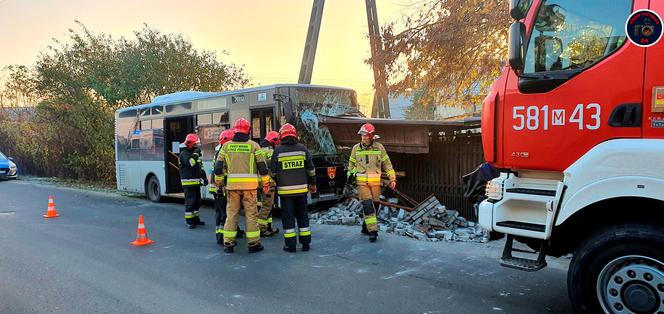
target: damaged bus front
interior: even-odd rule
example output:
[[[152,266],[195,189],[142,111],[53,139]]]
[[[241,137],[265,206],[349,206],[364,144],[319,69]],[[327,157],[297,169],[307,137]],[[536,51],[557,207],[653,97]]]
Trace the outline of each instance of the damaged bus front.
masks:
[[[316,170],[316,177],[318,192],[312,196],[312,201],[317,202],[337,200],[342,196],[346,179],[345,157],[338,151],[332,136],[327,128],[320,124],[319,116],[352,116],[359,117],[363,116],[358,109],[358,105],[355,91],[351,89],[305,85],[296,85],[279,89],[279,93],[274,98],[282,103],[283,115],[289,123],[295,125],[299,133],[300,142],[309,149],[313,157]]]

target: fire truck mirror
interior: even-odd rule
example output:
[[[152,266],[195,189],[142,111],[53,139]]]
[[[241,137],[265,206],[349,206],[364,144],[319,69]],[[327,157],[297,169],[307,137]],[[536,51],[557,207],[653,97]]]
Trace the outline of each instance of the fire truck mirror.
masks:
[[[510,26],[509,41],[509,64],[516,74],[521,74],[524,68],[525,44],[525,35],[526,31],[525,26],[522,22],[515,22]]]
[[[517,21],[522,19],[525,18],[528,11],[533,1],[534,0],[511,0],[510,3],[510,14],[513,19]]]

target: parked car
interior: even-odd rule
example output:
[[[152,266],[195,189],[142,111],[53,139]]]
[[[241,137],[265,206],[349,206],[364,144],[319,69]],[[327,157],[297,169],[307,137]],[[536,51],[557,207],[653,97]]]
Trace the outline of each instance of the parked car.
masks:
[[[15,179],[17,178],[17,165],[13,162],[13,158],[9,157],[8,157],[1,152],[0,153],[0,180]]]

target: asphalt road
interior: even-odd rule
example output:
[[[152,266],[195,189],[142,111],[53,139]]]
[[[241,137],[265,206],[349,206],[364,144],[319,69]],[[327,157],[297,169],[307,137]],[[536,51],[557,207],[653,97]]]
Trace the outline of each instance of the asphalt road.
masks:
[[[549,267],[539,272],[529,273],[499,267],[501,244],[421,242],[397,236],[381,234],[377,243],[370,243],[359,234],[359,228],[313,225],[312,251],[292,254],[281,251],[283,237],[263,239],[266,250],[257,254],[248,254],[242,239],[233,255],[225,254],[214,240],[213,209],[208,205],[203,208],[202,217],[209,225],[190,231],[184,226],[182,203],[154,204],[142,199],[104,193],[41,185],[21,180],[0,183],[0,313],[241,313],[567,313],[572,311],[565,291],[567,259],[549,259]],[[148,234],[156,243],[147,247],[135,247],[128,244],[135,239],[138,213],[145,216]],[[49,195],[53,195],[60,218],[43,219]]]

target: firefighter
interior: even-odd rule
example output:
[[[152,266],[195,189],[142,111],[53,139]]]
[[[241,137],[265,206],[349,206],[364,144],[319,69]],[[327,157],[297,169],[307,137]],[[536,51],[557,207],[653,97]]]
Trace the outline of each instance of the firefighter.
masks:
[[[287,123],[280,128],[280,145],[275,148],[270,163],[270,169],[276,180],[277,186],[277,194],[279,195],[282,213],[282,226],[284,230],[285,245],[283,249],[288,252],[296,252],[296,233],[295,220],[297,220],[297,226],[299,233],[299,241],[302,245],[302,251],[309,251],[310,247],[311,237],[307,207],[307,192],[316,193],[317,189],[315,183],[315,168],[310,153],[303,145],[299,144],[295,127]]]
[[[268,193],[263,193],[262,201],[258,215],[258,221],[261,232],[261,236],[272,236],[278,233],[280,229],[272,229],[272,211],[274,203],[276,182],[272,179],[270,179],[270,189]],[[260,143],[261,149],[259,153],[264,160],[270,161],[272,157],[274,149],[279,143],[280,133],[275,131],[270,131]]]
[[[191,133],[186,136],[184,143],[180,144],[181,150],[179,157],[181,183],[184,191],[185,199],[185,220],[190,229],[192,229],[206,224],[200,220],[199,211],[201,204],[201,185],[208,185],[208,180],[202,165],[202,153],[200,149],[201,143],[199,137],[195,134]]]
[[[383,145],[375,141],[375,127],[369,123],[365,123],[358,132],[361,136],[361,142],[355,145],[352,149],[349,161],[349,167],[348,176],[356,182],[363,209],[364,218],[362,230],[362,234],[368,234],[370,242],[375,242],[378,235],[378,230],[376,214],[377,206],[381,192],[381,179],[382,171],[385,171],[389,179],[389,185],[392,189],[396,188],[396,174],[393,168],[389,157]]]
[[[214,163],[210,182],[212,183],[209,188],[209,192],[214,196],[215,212],[215,218],[216,226],[215,231],[217,243],[223,245],[223,237],[224,225],[227,217],[226,212],[227,201],[226,192],[223,187],[225,184],[225,175],[223,174],[219,177],[214,176]],[[235,133],[231,128],[220,133],[218,140],[219,145],[215,147],[215,155],[213,160],[216,160],[219,151],[223,144],[231,140]],[[238,228],[237,238],[242,238],[244,233],[245,232]],[[216,181],[218,177],[221,182],[221,188],[217,188]]]
[[[235,134],[232,140],[222,146],[215,161],[215,182],[218,189],[222,186],[224,173],[226,180],[226,189],[228,202],[226,211],[227,217],[224,227],[224,252],[233,254],[237,235],[237,227],[240,209],[244,206],[246,235],[250,253],[255,253],[263,250],[260,240],[260,232],[257,221],[257,190],[261,181],[265,192],[269,191],[269,176],[265,161],[257,153],[260,149],[258,143],[250,140],[250,124],[246,119],[240,118],[234,124]]]

